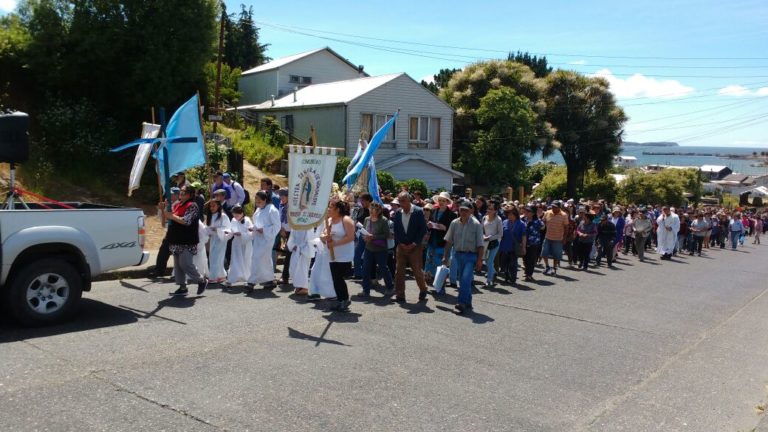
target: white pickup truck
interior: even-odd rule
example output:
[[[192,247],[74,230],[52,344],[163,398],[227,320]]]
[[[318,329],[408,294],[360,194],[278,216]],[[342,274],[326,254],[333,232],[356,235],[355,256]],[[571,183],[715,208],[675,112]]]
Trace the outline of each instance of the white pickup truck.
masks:
[[[23,324],[42,324],[60,321],[72,315],[77,307],[83,291],[91,290],[91,278],[103,272],[124,267],[141,265],[149,259],[149,253],[144,250],[144,213],[138,208],[123,208],[83,203],[68,203],[73,209],[45,209],[35,204],[29,204],[30,209],[0,210],[0,304],[5,312]]]

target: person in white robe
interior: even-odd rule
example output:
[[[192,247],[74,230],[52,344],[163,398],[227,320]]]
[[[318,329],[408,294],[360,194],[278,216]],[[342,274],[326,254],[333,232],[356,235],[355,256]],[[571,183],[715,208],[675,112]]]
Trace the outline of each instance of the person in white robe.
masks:
[[[333,281],[330,269],[330,253],[326,245],[318,237],[313,240],[316,250],[315,260],[310,272],[309,285],[309,294],[308,298],[313,301],[319,300],[321,298],[335,298],[336,294],[333,285]]]
[[[230,229],[230,221],[228,217],[224,212],[220,202],[213,200],[208,203],[210,214],[207,225],[210,240],[209,263],[209,275],[210,283],[221,283],[225,281],[227,276],[224,264],[228,238],[225,232]]]
[[[272,250],[275,239],[281,228],[279,212],[272,203],[268,202],[268,195],[263,191],[259,191],[254,196],[253,201],[256,209],[253,215],[252,244],[253,248],[248,283],[249,290],[252,290],[255,284],[262,284],[265,289],[274,289],[276,285],[274,279],[274,265],[272,257]]]
[[[657,252],[662,255],[661,259],[670,260],[676,245],[678,232],[680,228],[680,221],[678,216],[674,213],[672,213],[669,207],[665,206],[657,220],[658,227],[657,230]]]
[[[317,238],[316,232],[313,228],[309,230],[292,230],[291,234],[287,242],[287,247],[291,254],[289,270],[289,274],[292,280],[294,288],[294,294],[301,295],[307,295],[309,286],[309,273],[311,261],[315,254],[315,245],[313,241]]]
[[[193,261],[198,271],[203,277],[209,277],[208,260],[206,246],[209,240],[208,230],[205,224],[200,219],[198,222],[198,231],[199,241],[196,255],[194,256]]]
[[[253,224],[250,218],[244,215],[244,212],[241,206],[235,206],[232,210],[233,217],[227,234],[228,238],[232,238],[232,245],[230,261],[227,277],[226,286],[230,286],[240,282],[246,283],[250,276],[250,267],[252,256],[252,232]]]

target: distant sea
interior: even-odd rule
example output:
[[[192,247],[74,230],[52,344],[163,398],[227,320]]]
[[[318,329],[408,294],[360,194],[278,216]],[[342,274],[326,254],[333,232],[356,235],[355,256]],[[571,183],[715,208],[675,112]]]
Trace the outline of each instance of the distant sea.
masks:
[[[734,172],[751,175],[768,174],[768,167],[755,167],[750,165],[759,163],[754,159],[730,159],[722,157],[712,156],[659,155],[644,155],[643,152],[664,153],[725,154],[737,154],[750,155],[754,152],[760,153],[768,151],[768,147],[758,148],[736,147],[681,146],[672,147],[650,146],[624,146],[620,154],[621,156],[636,156],[638,166],[656,164],[699,167],[703,165],[714,165],[727,166]],[[564,164],[562,157],[558,151],[546,159],[559,164]],[[530,158],[530,163],[534,163],[542,159],[541,153]]]

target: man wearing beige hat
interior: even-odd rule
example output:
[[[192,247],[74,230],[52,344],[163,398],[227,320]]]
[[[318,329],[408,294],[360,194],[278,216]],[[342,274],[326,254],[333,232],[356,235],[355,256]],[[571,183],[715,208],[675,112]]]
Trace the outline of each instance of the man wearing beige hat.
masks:
[[[435,274],[438,266],[441,265],[445,246],[445,234],[452,221],[458,217],[450,208],[453,203],[448,192],[443,191],[433,197],[434,207],[430,218],[427,227],[430,233],[425,269],[428,276]],[[454,275],[454,282],[456,278]]]

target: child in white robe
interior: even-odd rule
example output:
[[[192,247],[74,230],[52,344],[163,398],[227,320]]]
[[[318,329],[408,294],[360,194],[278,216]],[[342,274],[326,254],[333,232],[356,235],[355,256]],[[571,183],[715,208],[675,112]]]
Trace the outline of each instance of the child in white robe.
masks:
[[[211,283],[220,283],[225,281],[227,274],[224,265],[226,249],[228,239],[225,233],[230,227],[230,221],[227,215],[223,211],[221,204],[217,201],[213,200],[209,202],[210,214],[207,225],[210,238],[209,265],[209,278]]]
[[[253,238],[252,242],[253,248],[248,284],[249,290],[253,290],[255,284],[263,284],[265,289],[274,289],[276,285],[274,279],[274,266],[272,258],[272,250],[275,239],[281,227],[279,212],[272,203],[267,201],[268,197],[264,191],[258,191],[253,198],[255,210],[252,220],[253,224],[252,233]]]
[[[247,282],[250,275],[250,267],[252,256],[252,232],[253,224],[250,218],[244,215],[244,212],[241,206],[236,205],[232,210],[233,218],[231,221],[230,228],[227,232],[228,238],[233,238],[232,243],[230,262],[227,278],[225,285],[230,286],[239,282]]]
[[[315,254],[315,248],[313,240],[317,237],[314,229],[308,230],[293,230],[290,237],[288,238],[287,247],[291,252],[289,274],[292,280],[294,288],[294,294],[299,295],[307,295],[309,286],[309,273],[311,261]]]
[[[205,224],[200,219],[198,222],[198,231],[199,241],[196,255],[194,256],[193,261],[200,275],[204,277],[208,277],[209,270],[208,267],[208,259],[206,250],[206,246],[209,240],[208,230]]]

